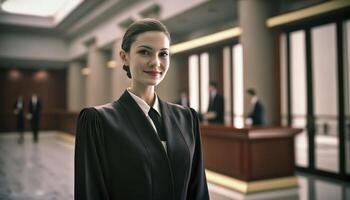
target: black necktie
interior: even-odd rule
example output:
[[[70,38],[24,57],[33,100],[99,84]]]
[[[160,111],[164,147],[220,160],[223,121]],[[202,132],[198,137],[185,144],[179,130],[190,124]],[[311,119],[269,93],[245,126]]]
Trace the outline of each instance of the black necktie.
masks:
[[[151,107],[148,113],[148,114],[152,120],[157,130],[157,132],[161,141],[166,141],[166,139],[162,124],[162,121],[160,116],[156,110],[152,107]]]

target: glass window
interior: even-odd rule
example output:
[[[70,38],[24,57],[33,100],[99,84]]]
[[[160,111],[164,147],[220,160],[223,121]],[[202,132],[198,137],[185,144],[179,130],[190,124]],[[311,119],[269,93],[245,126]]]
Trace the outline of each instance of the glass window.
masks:
[[[189,58],[189,68],[188,66],[189,72],[189,92],[190,106],[198,112],[199,110],[199,62],[198,55],[191,55]]]
[[[244,102],[243,81],[243,52],[241,43],[233,46],[233,88],[234,98],[233,102],[234,114],[234,127],[239,128],[243,128],[244,126],[244,110],[243,112],[244,105],[243,100]]]
[[[201,100],[201,113],[205,113],[208,111],[209,101],[209,53],[205,52],[200,55],[200,76]]]
[[[344,75],[345,87],[344,85],[345,91],[344,90],[345,96],[345,146],[345,153],[346,161],[345,159],[346,167],[346,173],[350,175],[350,20],[344,23],[344,36],[343,40],[345,45],[344,46]]]
[[[304,131],[296,136],[295,141],[295,148],[296,164],[299,166],[308,167],[308,142],[306,126],[307,109],[306,86],[306,65],[305,42],[305,32],[302,30],[299,31],[295,31],[290,34],[290,68],[291,76],[290,74],[291,86],[291,105],[292,125],[293,127],[304,128]]]
[[[339,171],[338,136],[338,104],[337,71],[337,61],[336,38],[336,24],[328,24],[320,26],[311,29],[312,66],[313,102],[314,109],[315,125],[316,129],[315,134],[315,165],[317,169],[328,171],[337,172]]]

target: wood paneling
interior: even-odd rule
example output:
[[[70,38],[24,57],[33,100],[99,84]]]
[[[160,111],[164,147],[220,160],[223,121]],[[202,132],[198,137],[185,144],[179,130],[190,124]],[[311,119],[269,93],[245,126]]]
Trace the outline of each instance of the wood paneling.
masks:
[[[0,132],[9,131],[16,131],[15,118],[13,111],[14,103],[17,97],[21,95],[23,96],[25,104],[25,114],[28,114],[28,105],[31,94],[36,93],[42,102],[42,112],[40,126],[42,130],[52,129],[55,125],[54,112],[58,110],[66,110],[66,69],[52,69],[48,70],[16,68],[1,68],[0,73]],[[27,119],[25,126],[26,130],[31,130]]]
[[[79,113],[75,112],[58,112],[56,113],[57,119],[57,130],[59,130],[70,134],[75,135],[76,127],[76,123]]]

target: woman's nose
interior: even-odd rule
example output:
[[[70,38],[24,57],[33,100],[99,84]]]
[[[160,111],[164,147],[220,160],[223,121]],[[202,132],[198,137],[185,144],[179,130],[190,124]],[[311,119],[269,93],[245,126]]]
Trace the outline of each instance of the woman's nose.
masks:
[[[160,60],[158,56],[152,56],[150,63],[150,64],[152,67],[156,67],[160,66]]]

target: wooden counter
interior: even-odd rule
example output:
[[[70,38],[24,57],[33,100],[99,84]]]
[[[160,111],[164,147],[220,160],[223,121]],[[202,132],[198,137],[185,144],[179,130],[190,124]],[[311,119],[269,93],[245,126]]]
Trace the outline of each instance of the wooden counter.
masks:
[[[207,170],[233,179],[247,184],[255,182],[288,177],[294,177],[294,136],[303,129],[285,128],[278,127],[272,128],[238,129],[232,127],[228,127],[211,125],[202,125],[201,130],[202,144],[205,166]]]

